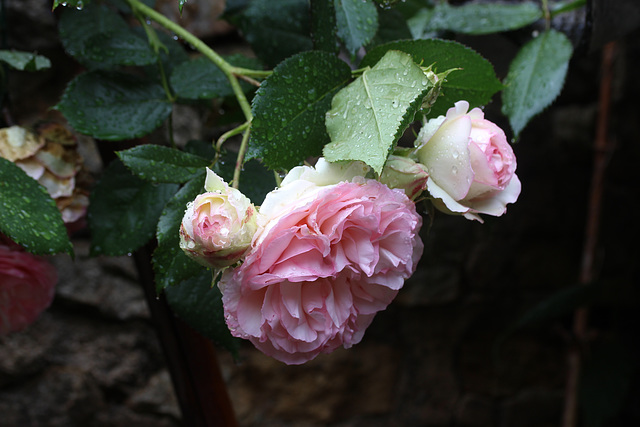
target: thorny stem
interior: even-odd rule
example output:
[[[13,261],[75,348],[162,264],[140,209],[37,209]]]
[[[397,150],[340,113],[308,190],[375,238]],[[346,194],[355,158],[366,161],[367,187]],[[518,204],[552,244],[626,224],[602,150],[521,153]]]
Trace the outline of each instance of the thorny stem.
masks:
[[[588,209],[580,275],[580,284],[590,284],[594,278],[594,269],[593,262],[596,250],[602,204],[603,184],[606,167],[613,142],[607,137],[609,117],[611,102],[611,88],[613,77],[613,66],[615,51],[615,41],[604,46],[602,54],[602,73],[599,98],[599,112],[594,146],[594,165]],[[568,360],[568,371],[562,427],[575,427],[577,423],[578,394],[580,375],[582,363],[582,351],[588,340],[588,309],[583,307],[576,310],[574,314],[573,334],[577,343],[569,349]]]

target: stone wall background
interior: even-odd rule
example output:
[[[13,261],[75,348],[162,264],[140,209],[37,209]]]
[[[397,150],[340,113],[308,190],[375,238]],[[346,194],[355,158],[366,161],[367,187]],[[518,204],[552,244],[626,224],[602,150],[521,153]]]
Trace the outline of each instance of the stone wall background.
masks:
[[[221,349],[218,358],[240,426],[460,426],[539,427],[560,425],[571,315],[516,332],[502,347],[499,361],[493,356],[494,344],[502,332],[529,308],[558,290],[577,283],[590,178],[599,78],[599,53],[595,52],[578,55],[572,63],[565,90],[554,106],[531,123],[514,148],[519,161],[518,174],[524,186],[520,199],[503,218],[487,218],[484,225],[438,214],[430,231],[424,230],[425,252],[419,269],[387,311],[379,314],[358,346],[320,357],[302,366],[286,366],[257,352],[248,342],[242,346],[239,364]],[[0,339],[0,425],[9,427],[38,426],[181,426],[181,417],[164,358],[150,319],[132,257],[88,258],[88,235],[76,237],[76,260],[61,255],[52,259],[61,275],[54,304],[33,326],[21,333]],[[639,84],[635,76],[640,62],[638,31],[618,43],[611,131],[617,145],[609,165],[598,259],[599,274],[606,279],[625,277],[633,284],[638,284],[638,227],[639,181],[636,176],[640,129]],[[77,65],[65,55],[58,42],[49,0],[8,1],[11,48],[39,51],[53,60],[52,71],[11,74],[12,112],[20,124],[48,114]],[[513,41],[496,36],[468,41],[495,64],[500,77],[517,46]],[[609,426],[630,426],[639,423],[640,389],[636,371],[624,409]],[[203,116],[190,108],[176,122],[207,131]],[[594,312],[593,319],[598,336],[607,335],[608,313]],[[486,108],[486,116],[507,128],[500,116],[498,99]],[[97,172],[101,166],[98,158],[89,159]]]

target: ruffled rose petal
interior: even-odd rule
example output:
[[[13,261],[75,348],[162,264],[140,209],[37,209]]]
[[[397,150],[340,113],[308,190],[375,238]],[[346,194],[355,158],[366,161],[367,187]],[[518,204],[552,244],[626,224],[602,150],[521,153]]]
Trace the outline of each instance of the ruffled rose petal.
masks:
[[[239,267],[225,271],[219,283],[222,292],[226,321],[233,335],[249,339],[261,351],[288,364],[304,363],[322,353],[330,352],[341,346],[348,348],[361,340],[365,329],[371,322],[376,312],[384,309],[393,299],[404,282],[414,271],[423,248],[418,233],[421,221],[413,203],[401,190],[392,190],[379,182],[356,176],[352,180],[322,187],[301,177],[329,183],[329,178],[320,177],[309,167],[294,169],[295,179],[285,179],[282,187],[267,196],[260,210],[262,224],[243,263]],[[348,175],[352,169],[343,165],[339,170]],[[321,168],[332,169],[321,163]]]

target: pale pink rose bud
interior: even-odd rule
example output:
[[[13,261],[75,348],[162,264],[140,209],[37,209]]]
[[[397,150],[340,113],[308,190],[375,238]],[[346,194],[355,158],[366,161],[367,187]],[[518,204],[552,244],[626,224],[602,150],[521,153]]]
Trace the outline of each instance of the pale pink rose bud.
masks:
[[[465,101],[460,101],[443,116],[430,120],[421,130],[416,143],[419,161],[424,164],[429,174],[427,189],[433,199],[434,205],[444,212],[463,215],[467,218],[482,221],[478,213],[500,216],[506,211],[506,204],[516,202],[521,190],[521,183],[515,174],[516,166],[516,159],[503,131],[495,124],[485,119],[482,111],[476,107],[468,113],[469,104]]]
[[[4,244],[2,235],[0,237],[0,336],[22,330],[35,321],[42,312],[51,304],[54,294],[57,281],[56,269],[43,258],[26,252],[13,243]]]
[[[391,188],[395,188],[402,189],[410,199],[415,200],[422,192],[426,187],[428,174],[425,166],[407,157],[392,155],[388,157],[380,177],[380,181]]]
[[[260,208],[260,225],[249,251],[240,267],[226,270],[218,284],[223,296],[225,319],[232,335],[249,340],[262,352],[288,364],[300,364],[341,347],[348,348],[360,342],[376,313],[386,308],[414,271],[424,248],[418,232],[422,222],[413,202],[399,189],[392,189],[373,179],[363,178],[370,168],[360,162],[330,163],[321,158],[315,167],[303,166],[292,169],[279,188],[268,194]]]
[[[218,176],[208,168],[205,186],[206,193],[201,194],[192,202],[188,204],[180,229],[180,246],[185,253],[196,261],[205,266],[219,269],[230,266],[240,260],[249,248],[257,228],[256,209],[249,199],[238,190],[230,187]]]

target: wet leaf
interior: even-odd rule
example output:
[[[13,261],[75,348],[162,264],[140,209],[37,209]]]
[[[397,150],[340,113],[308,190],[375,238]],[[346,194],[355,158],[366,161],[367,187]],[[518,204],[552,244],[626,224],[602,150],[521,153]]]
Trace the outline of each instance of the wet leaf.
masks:
[[[239,346],[239,340],[231,335],[224,319],[224,313],[221,294],[217,286],[213,285],[211,272],[202,269],[199,274],[165,290],[167,301],[172,309],[179,317],[204,336],[210,339],[215,343],[227,349],[237,358]]]
[[[204,99],[219,98],[233,95],[233,91],[227,78],[221,70],[206,57],[200,57],[191,61],[185,62],[176,67],[171,74],[170,81],[172,88],[178,97],[186,99]],[[254,69],[262,69],[261,65],[258,60],[241,55],[231,55],[223,58],[233,66]],[[256,87],[244,81],[239,81],[244,93],[256,88]]]
[[[348,51],[353,55],[362,47],[371,41],[375,35],[378,28],[378,20],[377,7],[369,0],[334,0],[337,31],[338,36],[344,43]]]
[[[54,10],[59,6],[65,6],[74,7],[78,9],[81,9],[86,5],[90,3],[90,0],[54,0],[52,10]]]
[[[412,37],[408,27],[406,19],[402,15],[401,13],[394,9],[383,9],[378,11],[378,30],[375,36],[368,45],[367,50],[375,46],[393,41],[400,40],[411,39]]]
[[[66,51],[84,65],[90,68],[111,68],[121,65],[147,65],[156,62],[157,58],[145,35],[132,31],[125,21],[114,11],[104,5],[90,4],[81,11],[69,8],[64,10],[60,19],[59,30],[60,38]]]
[[[325,114],[329,108],[333,95],[351,79],[351,73],[348,65],[330,53],[319,51],[310,51],[296,55],[284,61],[273,70],[273,74],[264,81],[253,99],[252,108],[254,116],[252,124],[249,158],[261,158],[266,166],[275,170],[289,169],[303,162],[307,157],[321,155],[322,147],[329,141],[324,124]]]
[[[236,16],[229,16],[230,20],[240,28],[245,38],[249,42],[259,59],[270,67],[274,67],[284,59],[300,52],[309,50],[313,47],[309,32],[310,23],[309,0],[280,0],[276,3],[272,0],[253,0]]]
[[[457,42],[434,39],[428,40],[398,41],[389,43],[375,47],[364,57],[360,65],[361,67],[372,66],[389,50],[398,50],[410,54],[415,62],[424,66],[434,65],[434,70],[437,74],[452,69],[461,68],[450,73],[442,85],[442,92],[428,114],[429,118],[445,114],[458,100],[467,100],[472,108],[487,104],[493,95],[503,87],[497,78],[491,63],[473,50]]]
[[[431,86],[423,71],[415,64],[410,56],[398,51],[388,51],[374,67],[365,71],[360,77],[336,94],[333,99],[330,110],[326,116],[326,126],[332,142],[324,147],[324,155],[329,161],[362,160],[380,174],[388,156],[397,142],[413,119],[424,98]]]
[[[116,160],[109,165],[91,194],[88,216],[92,239],[91,244],[91,255],[103,254],[112,256],[130,253],[147,243],[154,236],[158,219],[167,201],[174,195],[178,188],[176,184],[153,184],[142,180],[131,173],[120,161]]]
[[[37,71],[43,69],[51,68],[51,63],[49,59],[43,56],[34,53],[11,50],[0,50],[0,62],[4,62],[13,68],[18,70],[31,71]]]
[[[60,102],[55,108],[62,112],[69,122],[78,132],[90,135],[97,139],[108,140],[131,139],[146,135],[159,126],[168,117],[172,110],[172,104],[167,100],[164,90],[160,84],[141,77],[123,73],[102,71],[91,71],[75,78],[67,87]]]
[[[335,8],[333,2],[324,0],[310,0],[311,18],[311,34],[313,42],[313,48],[316,50],[321,50],[338,55],[339,49],[339,44],[337,36]]]
[[[158,245],[153,255],[153,265],[157,290],[160,291],[190,278],[197,276],[204,268],[186,256],[179,246],[180,239],[179,234],[180,225],[185,212],[187,203],[193,201],[197,195],[204,192],[205,173],[204,168],[199,175],[188,182],[170,199],[162,211],[157,226],[156,234]]]
[[[562,89],[573,50],[571,43],[565,35],[554,30],[550,30],[543,33],[523,46],[511,63],[509,70],[504,82],[506,86],[502,94],[503,104],[502,111],[508,118],[516,138],[529,121],[553,102],[560,93]]]
[[[414,39],[426,38],[435,32],[445,30],[466,34],[487,34],[517,29],[531,24],[542,17],[542,11],[538,3],[531,2],[525,2],[517,4],[481,3],[470,3],[459,6],[452,6],[447,3],[438,3],[435,7],[423,9],[407,21]]]
[[[37,254],[52,254],[65,252],[73,256],[73,249],[60,213],[54,201],[43,187],[12,162],[0,157],[0,231],[25,248],[29,252]]]
[[[180,151],[179,150],[157,145],[142,145],[127,150],[116,153],[126,166],[137,176],[142,179],[155,183],[183,183],[188,181],[193,178],[196,174],[201,173],[205,167],[210,165],[211,161],[202,157]]]

